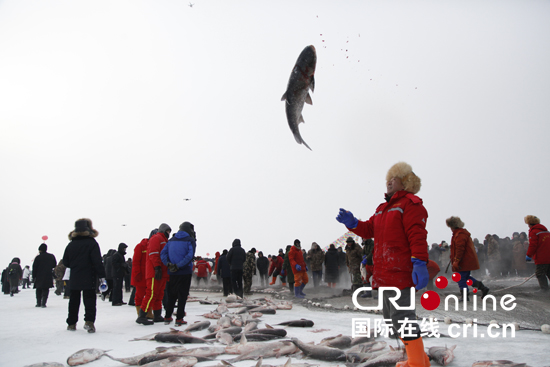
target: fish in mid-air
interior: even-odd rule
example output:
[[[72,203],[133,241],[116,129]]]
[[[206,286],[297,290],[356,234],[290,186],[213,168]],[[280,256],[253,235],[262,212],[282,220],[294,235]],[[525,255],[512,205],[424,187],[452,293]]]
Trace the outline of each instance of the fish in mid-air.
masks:
[[[304,103],[312,104],[312,100],[308,90],[314,91],[315,82],[314,76],[317,58],[314,45],[309,45],[301,52],[291,73],[288,84],[287,89],[283,95],[281,100],[286,102],[285,107],[288,124],[298,144],[304,144],[308,149],[312,150],[301,137],[298,126],[300,122],[304,122],[302,114]]]

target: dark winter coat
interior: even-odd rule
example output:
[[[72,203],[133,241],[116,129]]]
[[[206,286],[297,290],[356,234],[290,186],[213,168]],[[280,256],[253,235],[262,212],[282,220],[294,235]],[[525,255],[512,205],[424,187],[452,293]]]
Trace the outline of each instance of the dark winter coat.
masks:
[[[70,274],[70,286],[71,290],[87,290],[96,288],[96,282],[97,278],[106,278],[105,269],[102,263],[101,253],[99,245],[91,235],[80,235],[87,232],[71,232],[72,240],[67,246],[64,253],[63,260],[64,265],[71,269]]]
[[[227,254],[222,254],[219,259],[218,262],[218,273],[221,277],[222,278],[230,278],[231,275],[230,270],[230,266],[227,260]]]
[[[348,268],[350,273],[360,272],[360,268],[361,262],[363,258],[362,249],[357,243],[354,242],[346,246],[346,264]]]
[[[325,281],[328,283],[334,283],[338,282],[339,278],[339,252],[334,248],[330,248],[326,251],[324,260],[325,268]]]
[[[56,267],[57,263],[56,259],[54,255],[47,252],[41,252],[34,260],[33,264],[32,271],[34,282],[34,288],[41,289],[48,289],[53,287],[53,269]]]
[[[529,230],[529,246],[527,252],[527,256],[532,258],[536,265],[545,264],[550,264],[550,233],[545,226],[541,224],[537,224],[532,226]]]
[[[249,252],[246,253],[246,258],[245,262],[243,266],[243,277],[246,277],[247,279],[251,279],[253,275],[256,275],[256,258],[255,253],[249,251]]]
[[[308,252],[308,257],[310,261],[311,269],[309,270],[314,271],[322,271],[323,264],[324,260],[324,253],[319,246],[320,245],[314,244],[314,248],[310,249]]]
[[[284,269],[284,276],[286,276],[287,282],[291,284],[295,282],[294,279],[294,273],[291,265],[289,255],[290,251],[291,250],[287,251],[284,257],[282,268],[283,271]]]
[[[267,274],[269,265],[269,261],[267,257],[263,256],[260,257],[259,256],[256,262],[256,265],[260,274]]]
[[[340,248],[336,250],[338,254],[338,264],[340,268],[340,269],[344,269],[346,266],[346,253],[342,251],[342,250],[341,246]]]
[[[193,259],[195,255],[196,247],[196,240],[186,232],[180,230],[167,242],[161,252],[161,261],[166,265],[169,263],[175,264],[179,269],[175,272],[168,271],[168,275],[176,275],[192,274],[193,268]]]
[[[226,258],[230,266],[230,270],[243,270],[244,263],[246,260],[246,254],[245,250],[241,246],[240,241],[236,240],[233,243],[232,247],[229,251]]]
[[[104,265],[106,277],[104,278],[109,279],[113,279],[112,256],[117,252],[115,250],[111,249],[104,258]]]
[[[126,263],[125,257],[126,251],[127,246],[123,244],[120,244],[117,252],[111,256],[112,278],[123,278],[128,272],[128,267]]]
[[[8,276],[10,283],[14,284],[15,283],[22,279],[22,269],[20,265],[20,261],[19,258],[14,258],[11,263],[8,267]]]

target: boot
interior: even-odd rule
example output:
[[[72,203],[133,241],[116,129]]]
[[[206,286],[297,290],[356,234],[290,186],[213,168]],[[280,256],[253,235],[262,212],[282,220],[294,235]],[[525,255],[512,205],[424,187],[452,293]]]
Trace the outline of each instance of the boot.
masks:
[[[283,282],[282,285],[284,287],[288,286],[286,285],[288,284]]]
[[[294,289],[295,297],[298,298],[303,299],[304,297],[304,296],[300,294],[300,287],[295,286]]]
[[[269,285],[274,285],[275,284],[277,279],[276,280],[276,276],[272,277],[272,282],[269,283]]]
[[[158,309],[160,310],[153,310],[154,317],[153,321],[156,323],[157,322],[165,322],[164,317],[161,316],[162,310],[163,309]]]
[[[138,317],[139,317],[140,313],[141,306],[136,306],[138,305],[135,306]]]
[[[146,325],[153,325],[154,323],[153,321],[148,319],[147,317],[147,313],[140,308],[139,309],[139,315],[137,319],[136,318],[136,323]]]
[[[425,352],[423,343],[422,338],[418,338],[418,339],[407,341],[402,340],[405,345],[406,350],[407,360],[406,361],[398,362],[395,367],[427,367],[431,366],[429,359]]]
[[[68,325],[67,328],[67,330],[72,331],[76,331],[76,324],[71,324],[73,325]]]
[[[549,291],[549,287],[547,277],[546,279],[546,275],[544,275],[540,277],[537,277],[538,282],[542,292],[544,292]]]
[[[299,293],[303,296],[305,297],[306,295],[307,294],[303,293],[303,290],[306,285],[307,284],[302,284],[299,288]]]
[[[472,284],[473,287],[477,288],[482,291],[482,300],[489,292],[489,288],[483,285],[484,284],[480,281],[477,281]]]
[[[295,292],[294,291],[294,283],[288,283],[288,286],[291,293]]]
[[[96,330],[93,322],[91,321],[86,321],[84,327],[84,329],[88,331],[88,333],[95,333]]]
[[[42,308],[46,308],[46,305],[48,297],[46,294],[46,296],[42,296],[41,306]]]

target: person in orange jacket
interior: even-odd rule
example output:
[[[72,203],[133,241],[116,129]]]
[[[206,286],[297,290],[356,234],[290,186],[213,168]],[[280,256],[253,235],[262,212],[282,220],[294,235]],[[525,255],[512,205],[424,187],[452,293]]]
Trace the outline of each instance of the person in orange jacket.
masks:
[[[374,264],[372,285],[375,290],[381,287],[394,287],[399,289],[401,294],[395,302],[402,308],[414,303],[410,293],[424,288],[429,280],[429,274],[427,269],[428,251],[426,223],[428,215],[421,199],[416,194],[421,188],[421,180],[412,170],[411,166],[403,161],[391,166],[386,176],[386,201],[379,205],[374,214],[366,221],[358,221],[351,212],[341,209],[336,219],[354,233],[365,239],[374,238],[373,263]],[[420,329],[417,323],[409,320],[416,320],[415,310],[397,309],[391,306],[389,299],[397,297],[397,291],[387,290],[383,292],[383,319],[391,319],[394,330],[402,330],[401,337],[406,349],[407,361],[397,363],[395,367],[421,367],[430,366],[429,358],[424,350]]]
[[[164,317],[162,317],[162,301],[166,284],[169,277],[166,266],[161,262],[160,254],[165,245],[171,233],[171,227],[163,222],[159,227],[158,232],[150,238],[147,248],[146,269],[145,277],[146,279],[146,291],[141,306],[139,315],[135,322],[145,325],[150,325],[154,322],[164,322]],[[151,309],[154,316],[153,321],[148,320],[146,316]]]
[[[296,298],[303,298],[307,295],[302,292],[305,286],[309,280],[307,272],[308,269],[306,265],[301,247],[300,241],[296,239],[293,246],[290,248],[288,257],[294,278],[294,290]]]

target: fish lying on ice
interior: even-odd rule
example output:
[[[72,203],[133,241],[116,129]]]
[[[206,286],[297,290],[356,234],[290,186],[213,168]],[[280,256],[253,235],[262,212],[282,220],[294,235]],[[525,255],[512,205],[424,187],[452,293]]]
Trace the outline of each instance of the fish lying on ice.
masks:
[[[450,348],[438,346],[430,347],[428,351],[428,355],[438,364],[442,366],[447,366],[452,362],[454,358],[454,354],[453,352],[456,347],[456,344]]]
[[[64,367],[65,365],[61,363],[55,362],[42,362],[40,363],[36,363],[31,365],[27,365],[23,367]]]
[[[314,322],[310,320],[304,319],[299,319],[301,320],[296,320],[288,321],[277,324],[278,325],[288,326],[299,327],[312,327],[314,324]]]
[[[88,349],[83,349],[76,352],[67,358],[67,364],[70,366],[75,366],[85,364],[96,360],[100,358],[105,355],[111,358],[110,356],[106,354],[109,350],[104,350],[92,348]]]
[[[114,360],[125,364],[132,365],[138,365],[139,361],[147,357],[154,356],[160,354],[168,354],[177,353],[181,351],[185,351],[187,349],[183,346],[175,346],[171,347],[158,347],[153,350],[136,356],[130,357],[116,358],[109,355],[107,356]]]
[[[302,342],[296,338],[291,338],[291,340],[306,356],[310,358],[328,361],[346,361],[346,354],[342,350],[335,348],[325,346],[321,345],[307,344]]]

